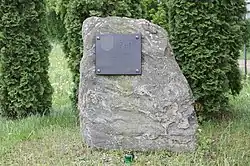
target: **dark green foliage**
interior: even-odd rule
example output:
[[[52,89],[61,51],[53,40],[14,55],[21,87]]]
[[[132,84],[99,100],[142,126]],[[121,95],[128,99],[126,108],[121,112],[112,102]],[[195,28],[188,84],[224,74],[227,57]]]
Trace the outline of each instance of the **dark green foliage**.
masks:
[[[142,0],[141,3],[143,14],[143,18],[144,18],[154,23],[159,25],[168,31],[169,27],[168,29],[168,7],[167,0],[161,0],[159,3],[158,0]]]
[[[152,16],[152,22],[156,24],[157,24],[163,28],[167,31],[169,31],[168,14],[168,7],[166,2],[162,2],[160,3],[159,3],[156,11]]]
[[[183,0],[170,0],[170,26],[171,42],[177,60],[192,89],[197,105],[203,106],[197,110],[199,114],[206,117],[215,113],[225,111],[228,105],[228,99],[227,95],[231,92],[234,95],[239,94],[242,87],[241,82],[241,77],[237,61],[240,55],[239,51],[242,47],[245,24],[243,17],[245,12],[244,0],[219,0],[198,2],[194,2]]]
[[[47,33],[50,40],[54,42],[62,42],[64,35],[66,32],[66,30],[64,24],[64,16],[66,12],[66,4],[67,4],[69,0],[46,0],[46,7],[47,13],[46,11],[47,25]]]
[[[66,30],[64,26],[63,20],[61,18],[57,13],[56,15],[56,12],[52,10],[47,10],[46,16],[47,18],[47,34],[50,40],[54,42],[59,42],[63,40],[63,37],[66,32]]]
[[[142,11],[143,13],[143,17],[148,20],[151,21],[153,20],[153,17],[157,11],[158,5],[159,7],[158,3],[159,4],[157,0],[141,0]]]
[[[246,32],[244,36],[244,39],[246,43],[246,45],[249,49],[250,45],[250,19],[247,19],[246,22]]]
[[[0,7],[0,51],[1,74],[0,77],[0,111],[2,115],[11,118],[19,118],[27,116],[31,114],[49,114],[52,103],[52,88],[49,81],[48,74],[49,61],[48,57],[50,50],[50,46],[46,37],[45,26],[45,3],[41,0],[1,0]]]
[[[82,0],[71,0],[67,7],[67,12],[65,15],[65,26],[67,31],[64,39],[64,51],[68,59],[69,66],[73,74],[73,79],[74,85],[73,96],[71,97],[73,106],[76,107],[77,103],[77,99],[79,80],[79,74],[80,62],[83,52],[83,46],[81,30],[83,21],[87,18],[91,16],[103,16],[101,17],[110,16],[123,16],[136,18],[140,18],[142,11],[140,5],[140,0],[98,0],[94,1]]]

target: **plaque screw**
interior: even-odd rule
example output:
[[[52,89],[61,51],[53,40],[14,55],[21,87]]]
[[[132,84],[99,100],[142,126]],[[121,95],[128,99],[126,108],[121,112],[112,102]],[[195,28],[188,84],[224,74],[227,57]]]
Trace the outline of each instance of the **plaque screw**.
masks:
[[[100,73],[102,71],[99,69],[97,69],[97,72]]]
[[[98,40],[100,40],[100,37],[98,36],[95,38]]]
[[[136,36],[136,39],[139,39],[139,36]]]
[[[139,69],[136,69],[136,73],[139,73]]]

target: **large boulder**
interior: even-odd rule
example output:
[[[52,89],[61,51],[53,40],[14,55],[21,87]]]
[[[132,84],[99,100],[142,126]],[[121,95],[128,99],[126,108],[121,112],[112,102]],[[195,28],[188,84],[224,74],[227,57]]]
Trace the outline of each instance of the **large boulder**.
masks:
[[[148,150],[167,150],[179,152],[195,150],[196,141],[195,136],[197,126],[191,90],[175,59],[169,42],[168,35],[164,29],[145,20],[115,17],[100,18],[98,17],[91,17],[84,21],[82,30],[84,45],[84,54],[81,61],[80,73],[79,100],[78,106],[80,111],[81,128],[86,144],[90,147],[106,149],[117,149],[147,151]],[[142,33],[142,75],[136,76],[103,76],[95,74],[95,39],[97,34],[123,34],[138,33]]]

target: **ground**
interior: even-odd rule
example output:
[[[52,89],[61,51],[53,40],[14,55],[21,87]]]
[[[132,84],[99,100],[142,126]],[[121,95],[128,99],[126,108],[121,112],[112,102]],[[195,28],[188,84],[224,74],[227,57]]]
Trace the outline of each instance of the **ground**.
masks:
[[[46,165],[61,166],[69,165],[96,166],[119,166],[123,165],[124,151],[105,151],[88,149],[84,144],[82,139],[78,122],[77,114],[70,109],[70,102],[69,97],[72,85],[70,72],[67,66],[62,52],[59,45],[55,45],[50,57],[51,64],[50,71],[50,79],[55,91],[53,98],[53,111],[51,116],[47,117],[32,117],[18,121],[8,121],[4,119],[0,119],[0,165],[3,166],[30,166]],[[178,154],[165,151],[143,153],[135,152],[136,159],[132,166],[191,166],[217,166],[246,166],[250,164],[250,99],[250,80],[244,82],[244,88],[242,92],[239,96],[229,99],[232,106],[232,115],[223,117],[216,122],[212,121],[204,123],[200,126],[197,134],[198,142],[197,152],[192,153]]]

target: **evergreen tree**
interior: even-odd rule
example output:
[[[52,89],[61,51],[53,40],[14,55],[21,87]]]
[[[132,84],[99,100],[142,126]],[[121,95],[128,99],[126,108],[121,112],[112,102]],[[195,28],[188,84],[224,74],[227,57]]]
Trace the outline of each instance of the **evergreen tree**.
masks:
[[[231,91],[231,94],[235,95],[239,94],[242,87],[241,82],[241,75],[239,70],[238,61],[237,61],[240,55],[239,51],[243,45],[244,39],[245,23],[244,19],[245,9],[245,4],[244,0],[231,0],[223,1],[219,0],[209,1],[202,1],[170,0],[169,4],[170,14],[170,25],[171,43],[173,47],[174,53],[179,64],[190,85],[196,100],[197,111],[201,117],[210,117],[214,115],[214,113],[222,113],[228,106],[228,95]]]
[[[50,111],[52,99],[52,88],[50,84],[48,74],[49,60],[48,58],[50,50],[50,46],[46,36],[45,18],[46,12],[44,0],[1,0],[0,7],[0,58],[1,70],[0,81],[0,111],[2,115],[11,118],[18,118],[25,117],[32,114],[48,114]]]

